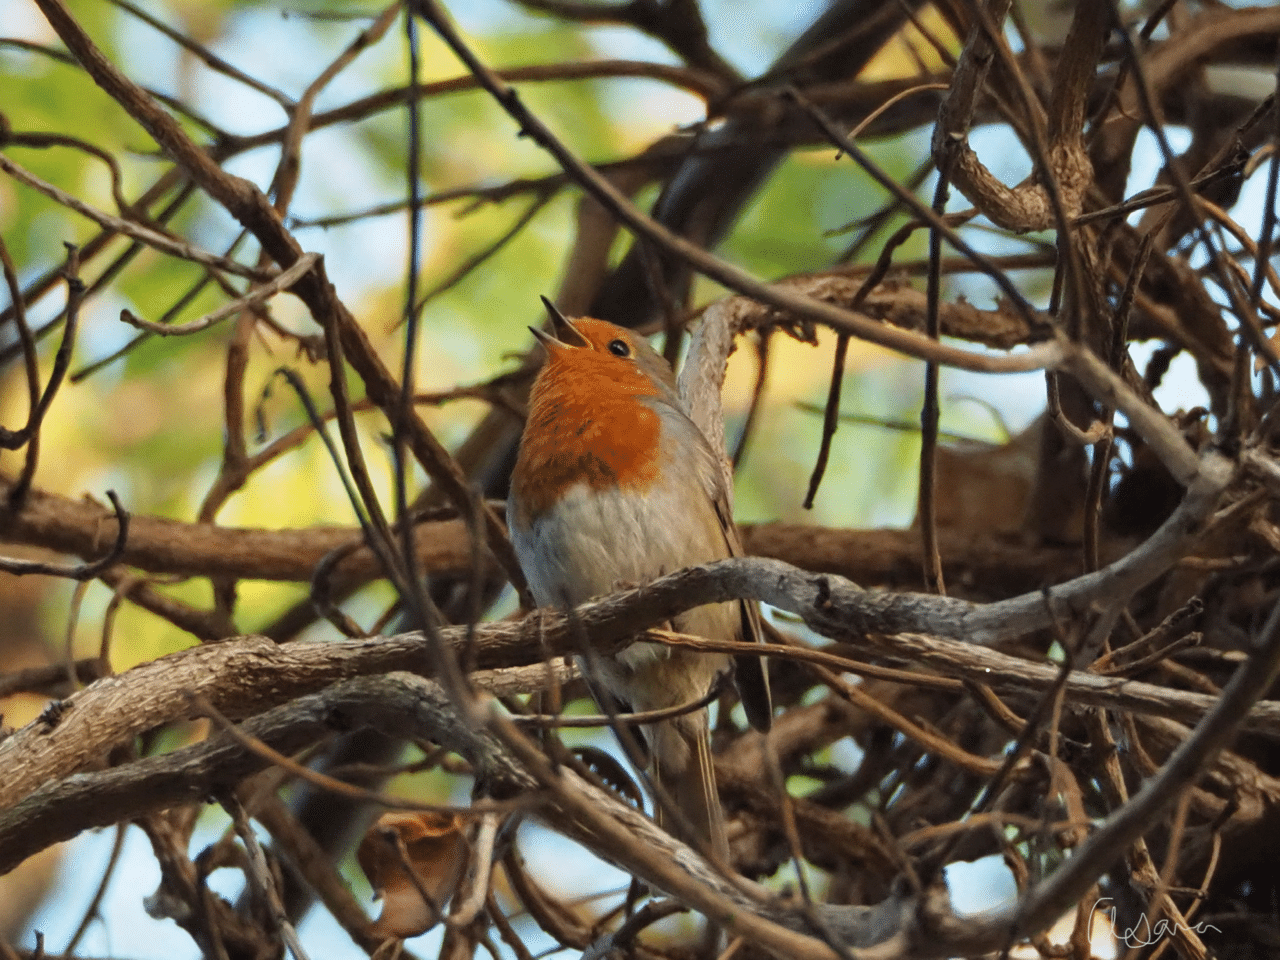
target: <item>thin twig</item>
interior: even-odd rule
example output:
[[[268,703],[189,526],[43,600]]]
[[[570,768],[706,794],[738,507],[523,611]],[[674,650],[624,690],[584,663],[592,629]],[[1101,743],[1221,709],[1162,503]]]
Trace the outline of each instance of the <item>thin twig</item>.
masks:
[[[292,266],[278,274],[268,282],[255,287],[242,296],[193,321],[176,325],[152,322],[139,318],[127,309],[121,310],[120,319],[135,327],[163,337],[172,336],[181,336],[203,331],[251,306],[262,302],[281,291],[286,290],[311,269],[320,259],[320,254],[308,253],[299,258]]]
[[[248,267],[235,261],[220,257],[150,228],[97,210],[74,196],[48,183],[16,164],[0,151],[0,169],[21,183],[36,190],[56,202],[73,210],[104,228],[130,237],[148,246],[177,258],[199,263],[210,268],[264,282],[272,279],[272,274]]]

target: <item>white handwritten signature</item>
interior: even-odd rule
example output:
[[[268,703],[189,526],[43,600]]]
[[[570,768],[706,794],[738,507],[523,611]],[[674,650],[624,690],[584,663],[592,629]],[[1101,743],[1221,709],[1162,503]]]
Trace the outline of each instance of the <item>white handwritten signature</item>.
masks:
[[[1200,934],[1210,931],[1221,932],[1217,926],[1202,921],[1190,926],[1184,927],[1174,921],[1163,918],[1159,919],[1155,924],[1151,924],[1145,912],[1140,913],[1134,925],[1123,930],[1117,929],[1117,908],[1113,906],[1101,912],[1108,916],[1112,932],[1116,939],[1128,947],[1147,946],[1153,945],[1165,937],[1174,936],[1181,928]],[[1092,912],[1098,912],[1100,903],[1113,900],[1108,897],[1102,897],[1095,901]]]

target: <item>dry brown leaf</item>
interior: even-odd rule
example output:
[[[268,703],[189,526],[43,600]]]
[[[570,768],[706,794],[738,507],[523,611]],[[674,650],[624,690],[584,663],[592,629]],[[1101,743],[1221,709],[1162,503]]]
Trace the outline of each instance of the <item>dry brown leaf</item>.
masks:
[[[413,813],[390,812],[384,815],[367,830],[357,852],[357,860],[374,890],[383,900],[381,915],[369,928],[375,936],[400,939],[418,935],[435,926],[445,903],[455,891],[466,857],[462,818],[433,812]],[[416,885],[406,868],[406,860],[418,878]],[[430,897],[432,903],[424,903],[420,888]]]

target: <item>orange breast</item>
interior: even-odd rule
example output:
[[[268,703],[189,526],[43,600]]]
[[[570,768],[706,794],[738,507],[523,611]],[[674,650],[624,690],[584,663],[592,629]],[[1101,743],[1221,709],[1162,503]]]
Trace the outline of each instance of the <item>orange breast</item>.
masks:
[[[533,521],[557,503],[567,490],[581,483],[594,490],[620,486],[643,493],[657,477],[660,417],[644,400],[654,393],[646,381],[620,382],[616,377],[600,376],[576,363],[571,376],[551,366],[536,381],[531,397],[530,412],[512,480],[512,494],[520,505],[525,523]]]

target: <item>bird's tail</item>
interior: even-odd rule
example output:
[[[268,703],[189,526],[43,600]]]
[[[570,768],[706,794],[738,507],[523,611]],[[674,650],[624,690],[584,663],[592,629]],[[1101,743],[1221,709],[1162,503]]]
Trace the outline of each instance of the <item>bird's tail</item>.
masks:
[[[692,833],[664,810],[661,802],[655,802],[656,820],[667,830],[696,849],[707,843],[722,862],[729,862],[729,851],[724,817],[716,784],[710,745],[707,714],[704,710],[697,714],[655,724],[651,731],[653,749],[651,767],[655,781],[673,802],[692,829]]]

